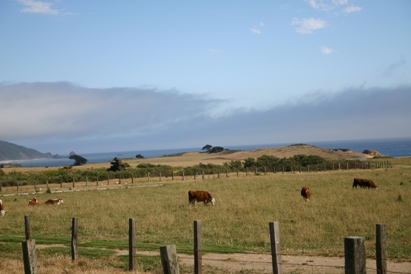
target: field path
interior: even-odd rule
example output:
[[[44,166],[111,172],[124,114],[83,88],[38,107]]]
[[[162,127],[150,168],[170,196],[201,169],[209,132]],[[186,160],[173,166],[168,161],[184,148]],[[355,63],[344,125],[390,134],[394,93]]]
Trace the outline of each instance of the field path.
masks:
[[[208,269],[212,269],[212,273],[221,273],[214,271],[219,270],[223,273],[249,273],[244,270],[253,271],[250,273],[273,273],[270,254],[240,253],[223,254],[211,253],[202,254],[203,266],[203,270],[206,274]],[[298,274],[311,273],[336,274],[345,273],[344,268],[344,257],[338,257],[306,256],[282,255],[283,273],[300,273]],[[388,261],[387,265],[388,273],[411,273],[411,262],[402,262]],[[194,255],[178,254],[178,259],[180,264],[193,267],[194,263]],[[376,272],[376,263],[375,259],[367,259],[367,270],[371,273]],[[149,256],[160,256],[159,252],[151,251],[137,251],[138,254]],[[127,255],[129,251],[118,251],[118,255]]]

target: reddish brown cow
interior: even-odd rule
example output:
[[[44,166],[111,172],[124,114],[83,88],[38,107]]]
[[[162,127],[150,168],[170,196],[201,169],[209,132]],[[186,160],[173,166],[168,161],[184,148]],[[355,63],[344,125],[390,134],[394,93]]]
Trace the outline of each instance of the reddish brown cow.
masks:
[[[6,212],[4,209],[4,202],[3,204],[2,200],[0,200],[0,216],[4,216]]]
[[[59,198],[55,199],[50,199],[45,202],[45,204],[50,205],[58,205],[64,202],[62,198]]]
[[[203,202],[206,206],[209,202],[210,203],[213,205],[215,204],[215,200],[208,191],[202,191],[196,190],[198,191],[191,190],[189,191],[188,192],[189,204],[194,205],[195,205],[196,200],[198,202]]]
[[[371,180],[368,179],[354,178],[353,184],[353,188],[357,188],[357,186],[360,186],[362,188],[377,188],[376,184]]]
[[[310,201],[311,193],[312,195],[310,188],[308,186],[304,186],[303,188],[302,186],[301,193],[301,197],[302,195],[304,199],[307,203],[308,202]]]
[[[31,198],[33,199],[29,200],[28,205],[31,206],[39,206],[40,204],[36,198]]]

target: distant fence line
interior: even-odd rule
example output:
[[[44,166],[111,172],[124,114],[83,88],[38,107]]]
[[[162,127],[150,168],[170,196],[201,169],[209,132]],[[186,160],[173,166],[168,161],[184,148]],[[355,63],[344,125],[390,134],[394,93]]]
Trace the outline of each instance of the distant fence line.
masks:
[[[376,239],[375,246],[376,268],[371,268],[366,266],[366,258],[365,237],[351,236],[344,238],[344,265],[345,273],[354,274],[365,274],[367,270],[376,270],[378,274],[395,273],[401,273],[387,270],[386,241],[386,228],[385,224],[376,224]],[[280,234],[279,222],[269,222],[269,229],[272,273],[277,274],[283,274],[283,265],[297,265],[287,263],[282,261]],[[36,253],[35,240],[31,238],[30,220],[29,216],[24,216],[25,220],[25,239],[22,243],[25,274],[37,274],[38,270]],[[160,246],[160,257],[164,274],[179,274],[177,250],[176,245]],[[181,250],[190,253],[194,250],[194,273],[201,274],[203,263],[202,254],[203,250],[202,241],[202,223],[198,220],[194,220],[194,245],[192,250]],[[129,271],[137,271],[136,224],[135,218],[129,218],[129,237],[128,241],[129,259]],[[71,255],[72,261],[77,261],[79,256],[78,247],[78,237],[79,231],[77,218],[72,218]],[[342,265],[327,265],[327,267],[332,267],[341,269]],[[322,265],[306,265],[313,267],[326,267]],[[227,262],[221,259],[220,261]]]
[[[90,170],[84,171],[76,171],[74,168],[69,171],[64,170],[59,176],[37,176],[33,175],[34,179],[19,180],[13,180],[12,178],[5,176],[0,177],[0,193],[3,186],[16,186],[18,191],[20,186],[34,185],[35,190],[37,190],[37,185],[46,185],[47,189],[49,184],[60,184],[61,189],[64,183],[70,183],[74,189],[76,182],[85,182],[86,186],[94,182],[97,186],[105,184],[109,185],[110,183],[121,184],[123,180],[131,180],[131,183],[146,178],[148,182],[155,180],[162,182],[163,178],[174,180],[185,180],[191,177],[195,180],[200,179],[212,179],[224,177],[228,177],[234,173],[237,176],[243,176],[260,175],[270,173],[286,173],[291,174],[295,173],[333,171],[340,170],[392,168],[392,164],[388,161],[380,162],[367,162],[363,161],[359,162],[356,161],[352,162],[347,161],[343,163],[337,162],[316,165],[298,166],[283,166],[285,165],[266,167],[258,167],[235,169],[222,166],[217,169],[200,169],[186,168],[175,171],[171,170],[164,171],[155,169],[151,170],[126,170],[114,172],[106,172],[102,174],[94,173]]]

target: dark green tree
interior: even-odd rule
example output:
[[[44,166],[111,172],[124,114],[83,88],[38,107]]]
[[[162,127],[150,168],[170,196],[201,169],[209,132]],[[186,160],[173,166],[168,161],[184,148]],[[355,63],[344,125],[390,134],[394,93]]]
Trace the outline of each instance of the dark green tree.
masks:
[[[69,159],[71,159],[75,160],[75,161],[74,165],[76,166],[86,164],[88,160],[85,158],[79,155],[74,154],[69,157]]]
[[[212,147],[212,146],[208,144],[206,145],[201,149],[203,150],[207,150],[207,152],[211,152],[210,151]]]
[[[106,170],[111,171],[119,171],[124,170],[128,167],[130,167],[130,165],[126,163],[122,163],[121,159],[120,159],[117,157],[116,157],[110,162],[111,166],[111,167]]]
[[[224,148],[220,146],[215,146],[208,152],[211,153],[216,153],[224,151]]]

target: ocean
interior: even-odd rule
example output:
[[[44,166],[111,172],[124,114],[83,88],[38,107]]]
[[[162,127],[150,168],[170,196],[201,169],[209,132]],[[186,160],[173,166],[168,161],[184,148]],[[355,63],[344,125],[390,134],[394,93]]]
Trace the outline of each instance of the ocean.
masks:
[[[374,140],[359,140],[339,141],[311,142],[305,143],[324,148],[334,149],[338,148],[347,149],[357,152],[362,152],[367,149],[370,150],[376,150],[383,154],[393,157],[404,157],[411,156],[411,138],[372,139]],[[134,158],[138,154],[140,154],[146,158],[152,158],[184,152],[190,152],[201,151],[202,146],[198,148],[161,149],[157,150],[125,151],[119,152],[85,153],[83,154],[79,153],[79,155],[87,159],[89,163],[108,162],[117,157],[121,159]],[[74,160],[66,158],[48,158],[46,159],[20,160],[0,161],[0,163],[15,163],[25,167],[58,166],[72,165]],[[243,145],[237,146],[223,146],[227,149],[238,150],[251,150],[259,148],[263,148],[292,145],[296,143],[279,143],[277,144]]]

